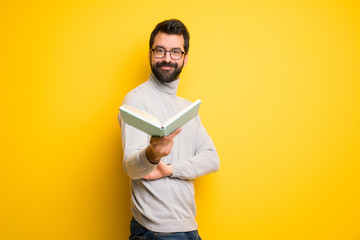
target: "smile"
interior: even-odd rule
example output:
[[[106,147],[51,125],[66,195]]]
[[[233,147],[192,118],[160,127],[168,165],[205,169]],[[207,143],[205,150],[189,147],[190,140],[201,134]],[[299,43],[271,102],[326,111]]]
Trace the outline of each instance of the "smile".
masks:
[[[161,69],[168,70],[170,70],[174,68],[172,67],[166,66],[162,66]]]

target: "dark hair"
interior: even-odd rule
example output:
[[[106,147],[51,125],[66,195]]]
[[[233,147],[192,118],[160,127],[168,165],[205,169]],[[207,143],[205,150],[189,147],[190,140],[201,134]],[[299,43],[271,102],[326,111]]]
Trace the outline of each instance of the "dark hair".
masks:
[[[188,53],[189,47],[189,43],[190,35],[186,27],[180,20],[174,19],[169,19],[171,20],[166,20],[157,24],[151,34],[149,44],[150,49],[151,49],[154,42],[154,39],[158,32],[162,32],[168,34],[172,34],[183,35],[184,41],[184,46],[185,54]]]

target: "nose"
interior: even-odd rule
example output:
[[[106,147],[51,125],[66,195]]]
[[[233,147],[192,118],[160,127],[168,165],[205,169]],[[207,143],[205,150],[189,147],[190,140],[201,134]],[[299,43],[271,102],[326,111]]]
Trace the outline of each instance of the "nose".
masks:
[[[166,52],[164,58],[164,59],[166,62],[170,62],[172,59],[170,55],[170,52]]]

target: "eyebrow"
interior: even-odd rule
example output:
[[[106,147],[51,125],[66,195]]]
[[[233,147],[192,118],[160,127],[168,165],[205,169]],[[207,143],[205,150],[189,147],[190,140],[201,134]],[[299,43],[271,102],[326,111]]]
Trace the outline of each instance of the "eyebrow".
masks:
[[[166,48],[165,47],[160,45],[156,45],[154,49],[158,48],[162,48],[166,50]],[[183,50],[179,47],[175,47],[177,48],[172,48],[169,50],[177,50],[178,49],[182,51]]]

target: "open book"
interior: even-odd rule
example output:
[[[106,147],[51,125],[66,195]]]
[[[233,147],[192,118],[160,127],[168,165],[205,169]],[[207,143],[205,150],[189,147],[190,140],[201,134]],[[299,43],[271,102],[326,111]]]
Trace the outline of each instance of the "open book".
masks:
[[[166,136],[168,135],[178,128],[184,125],[198,114],[199,109],[201,101],[202,100],[198,100],[192,104],[175,115],[162,124],[157,118],[150,114],[132,107],[124,105],[119,108],[121,116],[124,122],[152,136]]]

